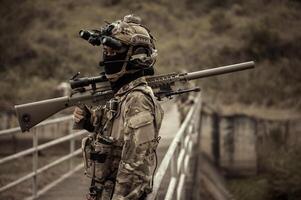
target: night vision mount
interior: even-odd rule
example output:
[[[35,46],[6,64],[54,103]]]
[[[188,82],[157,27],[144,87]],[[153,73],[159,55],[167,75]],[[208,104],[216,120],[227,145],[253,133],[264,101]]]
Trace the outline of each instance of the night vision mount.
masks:
[[[108,30],[104,31],[102,28],[99,32],[99,30],[80,30],[79,32],[79,36],[87,41],[94,46],[105,45],[117,50],[121,49],[122,45],[123,46],[121,42],[117,40],[110,36]],[[109,26],[105,29],[107,29],[111,26]]]

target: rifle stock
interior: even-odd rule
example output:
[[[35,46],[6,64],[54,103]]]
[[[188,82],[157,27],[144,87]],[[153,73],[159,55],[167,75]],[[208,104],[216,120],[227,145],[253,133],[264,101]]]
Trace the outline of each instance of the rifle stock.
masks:
[[[100,87],[101,91],[95,90],[95,83],[105,83],[103,78],[94,77],[89,79],[89,83],[93,84],[93,93],[86,92],[82,94],[75,96],[67,96],[51,99],[30,103],[15,106],[16,111],[18,119],[22,132],[28,131],[34,126],[56,113],[66,108],[84,103],[91,102],[96,102],[99,104],[104,104],[114,96],[113,91],[107,87]],[[186,91],[180,90],[176,90],[176,91],[171,88],[176,82],[183,81],[187,81],[216,75],[223,74],[250,69],[254,68],[255,64],[252,60],[251,62],[246,62],[232,65],[215,68],[204,70],[188,73],[174,73],[162,75],[158,75],[146,77],[149,86],[153,88],[155,96],[160,100],[165,97],[168,97],[173,95],[185,93],[185,92],[198,91],[198,88],[194,88]],[[83,79],[79,80],[83,82]],[[84,82],[86,85],[86,79]]]
[[[64,96],[64,97],[57,98],[41,101],[30,103],[20,105],[16,105],[15,108],[19,122],[22,132],[27,131],[32,127],[51,116],[56,113],[66,108],[66,101],[67,103],[69,98],[68,96]]]
[[[93,94],[83,94],[85,95],[71,97],[67,96],[56,98],[39,101],[20,105],[16,105],[15,108],[20,127],[22,132],[29,131],[33,127],[44,120],[58,112],[72,106],[78,105],[82,103],[91,102],[96,102],[103,103],[107,101],[114,96],[113,95],[112,91],[100,91],[102,92],[97,92]]]

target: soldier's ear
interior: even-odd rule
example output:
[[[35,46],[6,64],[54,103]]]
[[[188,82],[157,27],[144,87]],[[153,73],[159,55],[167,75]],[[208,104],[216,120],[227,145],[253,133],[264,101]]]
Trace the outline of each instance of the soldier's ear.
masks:
[[[135,47],[133,50],[133,55],[142,54],[147,54],[145,55],[150,56],[150,50],[142,46],[137,46],[139,47]]]
[[[136,67],[141,68],[146,68],[152,65],[153,61],[150,55],[150,50],[144,47],[140,46],[138,47],[136,47],[133,51],[133,53],[130,59],[131,61],[131,62],[136,69]]]

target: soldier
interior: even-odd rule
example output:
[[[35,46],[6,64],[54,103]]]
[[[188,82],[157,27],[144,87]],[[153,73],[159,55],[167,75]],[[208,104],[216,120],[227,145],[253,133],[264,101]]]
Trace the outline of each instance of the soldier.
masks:
[[[97,106],[91,109],[86,106],[81,108],[75,107],[74,114],[75,125],[83,124],[81,126],[87,130],[94,133],[82,140],[82,145],[84,156],[86,169],[86,173],[91,179],[90,191],[88,195],[87,199],[117,200],[124,199],[145,199],[147,195],[152,189],[153,175],[157,164],[156,149],[160,139],[158,134],[163,116],[162,109],[156,100],[151,89],[147,84],[143,76],[154,74],[153,66],[155,62],[156,53],[153,38],[147,28],[141,25],[141,19],[132,15],[128,15],[122,19],[107,25],[109,29],[111,37],[121,42],[122,47],[111,46],[103,45],[103,62],[105,74],[109,81],[114,92],[114,97],[104,106]]]

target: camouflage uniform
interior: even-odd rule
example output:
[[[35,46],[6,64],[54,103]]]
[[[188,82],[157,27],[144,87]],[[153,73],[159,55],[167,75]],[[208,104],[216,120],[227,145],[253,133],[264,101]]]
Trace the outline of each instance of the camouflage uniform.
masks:
[[[152,90],[147,84],[143,76],[123,86],[105,106],[94,109],[92,112],[91,122],[95,128],[95,135],[83,140],[83,146],[86,158],[87,174],[95,178],[95,185],[103,189],[102,194],[100,199],[138,199],[142,196],[150,192],[152,187],[151,182],[156,160],[155,152],[160,138],[158,134],[163,116],[163,112],[160,106],[155,99]],[[93,168],[96,170],[93,176]]]

